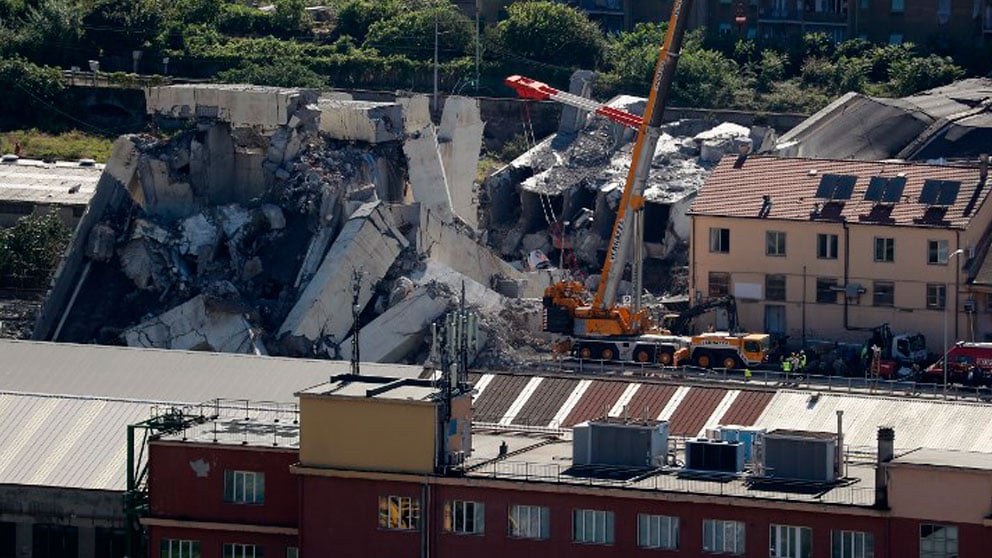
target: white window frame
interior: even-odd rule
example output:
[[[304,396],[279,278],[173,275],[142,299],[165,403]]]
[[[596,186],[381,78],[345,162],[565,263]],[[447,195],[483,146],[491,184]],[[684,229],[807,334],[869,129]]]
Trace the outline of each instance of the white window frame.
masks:
[[[512,505],[509,510],[508,517],[508,535],[513,538],[540,540],[547,540],[550,536],[550,511],[548,507],[532,505]]]
[[[949,241],[944,239],[931,240],[933,239],[927,241],[927,261],[928,265],[947,265],[949,258]]]
[[[838,259],[838,253],[839,239],[838,235],[830,233],[818,233],[817,238],[817,259],[835,260]]]
[[[730,229],[723,227],[710,227],[710,253],[729,253],[730,249]],[[724,234],[723,231],[726,231],[726,242],[724,243],[723,238]]]
[[[223,558],[264,558],[264,549],[261,545],[234,543],[224,543],[222,554]]]
[[[874,245],[874,261],[878,263],[893,263],[895,259],[895,238],[891,237],[875,237],[873,245]]]
[[[462,535],[483,535],[485,530],[484,526],[485,506],[482,502],[456,500],[447,502],[446,509],[446,530],[452,533]]]
[[[920,558],[958,558],[959,536],[957,526],[944,524],[921,523],[919,530],[919,554]],[[941,536],[925,541],[923,532],[926,528],[935,529],[939,529]]]
[[[404,531],[413,531],[419,529],[420,509],[419,498],[405,496],[390,495],[379,497],[378,518],[378,525],[380,529]]]
[[[787,254],[787,236],[785,231],[766,231],[766,256],[773,257],[785,257]]]
[[[573,515],[573,542],[587,544],[613,545],[614,541],[614,516],[613,511],[586,509],[575,509]]]
[[[670,550],[677,550],[679,545],[679,517],[645,514],[638,514],[638,546],[642,548]]]
[[[812,554],[812,531],[810,527],[770,524],[769,529],[769,536],[770,558],[810,558]]]
[[[705,519],[703,523],[703,551],[707,553],[716,554],[744,555],[746,551],[746,527],[744,523],[739,521],[727,520]]]
[[[163,538],[160,542],[160,558],[200,558],[200,541],[196,540],[175,539]]]
[[[874,537],[872,532],[837,530],[832,530],[831,553],[831,558],[874,558]]]
[[[264,473],[253,471],[226,470],[224,482],[224,499],[225,503],[264,505]]]
[[[947,285],[942,283],[926,283],[926,308],[934,310],[945,310],[947,305]]]

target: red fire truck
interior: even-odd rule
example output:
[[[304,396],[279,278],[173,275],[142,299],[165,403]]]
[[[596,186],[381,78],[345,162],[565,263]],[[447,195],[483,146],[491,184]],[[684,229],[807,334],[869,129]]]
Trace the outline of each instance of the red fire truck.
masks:
[[[947,382],[969,385],[992,385],[992,343],[984,342],[958,342],[947,352],[946,359],[948,364],[947,377]],[[922,380],[938,383],[944,383],[944,372],[943,368],[944,358],[940,358],[920,375]]]

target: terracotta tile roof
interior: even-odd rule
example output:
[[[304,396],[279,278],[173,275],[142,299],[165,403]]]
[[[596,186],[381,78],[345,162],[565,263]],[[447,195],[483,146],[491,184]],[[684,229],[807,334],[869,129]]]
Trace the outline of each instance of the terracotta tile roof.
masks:
[[[979,190],[979,169],[974,167],[930,165],[910,163],[750,156],[740,168],[735,168],[738,156],[725,156],[701,188],[689,214],[712,216],[796,220],[845,220],[853,223],[952,228],[965,228],[987,197],[992,184],[987,184]],[[903,174],[906,181],[900,200],[889,208],[864,199],[872,176],[894,178]],[[960,190],[952,204],[941,210],[918,202],[926,180],[960,181]],[[845,175],[858,177],[849,199],[841,203],[815,197],[824,175]],[[770,195],[771,209],[764,209],[763,195]],[[820,212],[813,217],[816,207]]]

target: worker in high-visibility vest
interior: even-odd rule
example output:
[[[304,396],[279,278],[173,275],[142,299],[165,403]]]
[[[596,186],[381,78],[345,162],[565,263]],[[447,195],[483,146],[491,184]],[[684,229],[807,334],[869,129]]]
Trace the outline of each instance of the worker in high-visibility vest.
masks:
[[[750,381],[752,376],[752,372],[749,367],[745,367],[744,374],[745,383]]]
[[[792,368],[792,357],[791,356],[787,357],[784,357],[782,361],[782,370],[786,377],[788,378]]]

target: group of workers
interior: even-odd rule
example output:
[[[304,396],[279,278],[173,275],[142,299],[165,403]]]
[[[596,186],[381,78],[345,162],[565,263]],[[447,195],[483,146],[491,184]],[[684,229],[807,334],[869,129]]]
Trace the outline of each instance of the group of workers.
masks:
[[[787,377],[792,373],[800,374],[804,372],[807,364],[807,357],[804,349],[797,352],[794,352],[787,356],[783,356],[781,362],[782,371]]]

